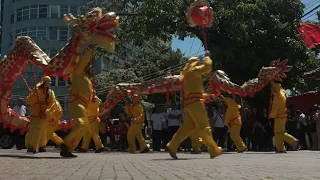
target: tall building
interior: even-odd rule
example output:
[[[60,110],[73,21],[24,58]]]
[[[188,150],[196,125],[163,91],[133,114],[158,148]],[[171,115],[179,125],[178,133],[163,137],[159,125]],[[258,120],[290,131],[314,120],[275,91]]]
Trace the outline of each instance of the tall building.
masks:
[[[83,0],[24,0],[1,0],[1,4],[5,8],[1,9],[2,25],[1,56],[7,55],[10,51],[15,42],[16,36],[29,36],[34,39],[38,46],[43,50],[52,58],[67,42],[72,32],[71,27],[67,26],[62,19],[64,14],[71,13],[75,15],[78,13],[78,8],[83,2]],[[68,115],[66,106],[68,98],[68,83],[62,79],[57,77],[53,77],[52,84],[52,88],[55,92],[57,98],[65,111],[64,118],[69,118]],[[34,71],[32,71],[30,66],[28,65],[22,75],[26,80],[30,87],[34,87],[34,78],[37,83],[45,73],[38,67],[33,67]],[[25,84],[20,77],[17,77],[17,81],[14,85],[12,95],[13,100],[11,105],[12,107],[17,98],[25,98],[28,94],[28,92]],[[95,68],[96,66],[96,73],[101,73],[102,65],[101,61],[96,61]]]

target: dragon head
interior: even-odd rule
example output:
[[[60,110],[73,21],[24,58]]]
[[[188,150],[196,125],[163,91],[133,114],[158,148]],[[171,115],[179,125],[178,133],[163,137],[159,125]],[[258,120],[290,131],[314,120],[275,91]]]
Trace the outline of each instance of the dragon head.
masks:
[[[75,17],[71,14],[64,15],[64,20],[66,24],[73,25],[74,31],[73,37],[75,36],[79,37],[80,41],[80,45],[97,45],[101,47],[110,52],[111,52],[115,49],[116,36],[111,31],[116,28],[119,24],[119,18],[114,12],[104,13],[101,8],[95,8],[89,12],[85,15],[82,15]]]
[[[292,68],[292,66],[290,66],[286,65],[288,61],[287,59],[282,61],[281,62],[280,59],[276,60],[275,60],[270,63],[269,67],[263,67],[260,71],[257,78],[265,80],[268,84],[271,80],[282,81],[282,79],[287,77],[285,73],[289,72]]]

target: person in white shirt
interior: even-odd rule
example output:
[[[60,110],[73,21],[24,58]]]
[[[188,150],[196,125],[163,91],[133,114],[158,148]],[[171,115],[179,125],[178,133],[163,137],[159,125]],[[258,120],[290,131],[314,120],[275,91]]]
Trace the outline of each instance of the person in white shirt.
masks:
[[[219,147],[224,148],[225,148],[225,144],[227,136],[227,129],[224,124],[224,120],[223,107],[220,107],[218,111],[213,115],[213,122],[214,128],[213,135],[214,139],[218,144]]]
[[[24,106],[24,102],[21,98],[20,100],[19,98],[18,103],[13,109],[14,113],[15,112],[20,116],[25,116],[26,114],[26,106]]]
[[[164,113],[161,113],[160,107],[156,107],[156,113],[152,114],[151,118],[152,126],[152,135],[153,141],[152,139],[153,145],[153,151],[162,151],[160,150],[161,146],[162,134],[163,123],[165,122],[165,118],[163,114]]]
[[[166,150],[167,152],[167,148],[166,145],[169,141],[168,140],[168,131],[167,118],[167,114],[165,106],[161,106],[161,113],[163,116],[165,120],[162,125],[162,148]]]
[[[24,106],[24,101],[22,99],[18,99],[18,103],[13,109],[13,111],[19,115],[20,116],[25,116],[26,114],[26,106]],[[17,130],[13,132],[13,140],[16,146],[17,151],[22,149],[21,139],[23,138],[20,134],[19,130]]]
[[[177,106],[175,102],[172,102],[171,104],[171,108],[168,112],[167,114],[168,124],[168,140],[170,141],[179,128],[181,124],[182,113],[181,111],[177,109]]]
[[[306,140],[305,136],[308,130],[307,127],[307,122],[305,114],[300,110],[297,110],[298,122],[299,141],[299,143],[301,146],[300,150],[307,150],[308,148],[306,142]]]

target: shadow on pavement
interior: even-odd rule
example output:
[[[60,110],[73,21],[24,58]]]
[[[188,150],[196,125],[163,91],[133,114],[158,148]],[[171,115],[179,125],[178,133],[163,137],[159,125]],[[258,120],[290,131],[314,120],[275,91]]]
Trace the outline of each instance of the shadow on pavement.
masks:
[[[163,159],[150,159],[153,161],[172,161],[187,160],[196,160],[207,159],[211,159],[209,158],[180,158],[176,159],[170,158],[167,158]]]
[[[0,155],[0,157],[6,157],[20,159],[65,159],[67,158],[57,157],[42,157],[32,156],[16,155]]]

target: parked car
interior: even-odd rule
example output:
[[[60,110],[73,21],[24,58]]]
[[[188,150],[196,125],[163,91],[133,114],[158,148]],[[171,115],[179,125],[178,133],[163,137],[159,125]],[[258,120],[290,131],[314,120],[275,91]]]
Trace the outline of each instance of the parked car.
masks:
[[[9,128],[4,129],[3,127],[3,123],[1,121],[0,124],[0,148],[5,149],[11,149],[14,145],[14,141],[12,133],[11,133]]]

